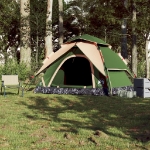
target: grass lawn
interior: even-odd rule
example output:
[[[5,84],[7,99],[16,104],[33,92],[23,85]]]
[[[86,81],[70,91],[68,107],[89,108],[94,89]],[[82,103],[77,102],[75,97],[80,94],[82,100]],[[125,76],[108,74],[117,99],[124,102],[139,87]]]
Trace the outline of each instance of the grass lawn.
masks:
[[[150,150],[150,99],[137,98],[129,99],[114,97],[87,96],[67,95],[61,95],[35,94],[31,91],[25,92],[24,97],[16,95],[15,90],[11,93],[8,93],[6,97],[0,96],[0,150]]]

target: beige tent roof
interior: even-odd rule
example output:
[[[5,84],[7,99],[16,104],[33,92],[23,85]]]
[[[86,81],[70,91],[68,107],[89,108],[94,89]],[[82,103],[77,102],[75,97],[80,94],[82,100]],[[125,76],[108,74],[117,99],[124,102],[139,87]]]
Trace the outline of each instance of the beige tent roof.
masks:
[[[104,66],[101,58],[100,52],[94,44],[87,43],[81,42],[79,42],[76,44],[79,48],[87,57],[101,73],[105,76]]]
[[[118,55],[126,65],[128,64],[126,60],[121,56],[121,53],[117,53]]]
[[[49,61],[50,57],[51,58],[54,53],[53,51],[49,56],[47,56],[45,60],[44,59],[43,64]]]
[[[61,50],[62,48],[65,48],[63,49],[64,53],[66,49],[68,51],[70,49],[70,46],[72,47],[72,45],[69,44],[67,45],[66,44],[61,45]],[[43,64],[49,61],[50,58],[52,57],[52,55],[54,54],[54,52],[51,53],[49,56],[46,57],[46,59],[43,61]],[[74,45],[73,45],[74,46]],[[69,46],[69,47],[68,47]],[[69,48],[69,49],[68,48]]]
[[[103,63],[101,57],[100,52],[97,48],[97,46],[95,46],[95,44],[80,42],[75,42],[73,43],[65,44],[56,52],[51,54],[43,61],[43,65],[40,69],[36,74],[36,75],[40,73],[42,71],[48,66],[61,56],[71,49],[75,45],[79,47],[79,48],[87,57],[100,72],[105,76],[105,73]]]
[[[75,43],[69,43],[71,44],[66,44],[61,47],[63,48],[61,48],[57,51],[56,52],[51,54],[43,61],[43,65],[40,69],[35,75],[39,74],[41,72],[48,66],[61,56],[68,51],[74,46],[75,46]]]

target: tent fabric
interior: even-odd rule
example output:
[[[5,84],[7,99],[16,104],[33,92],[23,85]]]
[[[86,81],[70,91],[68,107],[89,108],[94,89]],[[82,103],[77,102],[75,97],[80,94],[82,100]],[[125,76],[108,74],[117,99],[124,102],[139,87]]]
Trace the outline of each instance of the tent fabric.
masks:
[[[87,57],[88,59],[89,57],[89,59],[99,71],[105,76],[104,67],[100,54],[100,53],[95,45],[87,43],[79,42],[76,44],[80,49]]]
[[[66,42],[67,43],[73,42],[80,39],[83,40],[84,40],[97,43],[98,44],[104,45],[108,46],[109,44],[106,43],[102,40],[96,37],[86,34],[80,36],[78,36],[71,39]]]
[[[108,71],[109,78],[111,86],[111,88],[120,87],[123,85],[126,86],[130,86],[132,84],[125,71],[120,71],[110,70],[112,71]]]
[[[121,53],[117,53],[118,55],[126,65],[128,64],[126,60],[121,56]]]
[[[50,55],[45,58],[47,59],[44,59],[43,64],[47,62],[48,60],[49,62],[49,58],[53,56],[52,55],[55,53],[53,52],[52,51]]]
[[[69,68],[69,70],[67,71],[71,72],[72,76],[71,77],[72,79],[69,81],[73,80],[74,82],[76,81],[78,82],[78,80],[81,81],[82,79],[82,83],[90,76],[89,80],[87,80],[89,84],[90,78],[92,82],[91,85],[94,89],[95,87],[95,80],[94,71],[94,67],[93,65],[85,55],[81,54],[72,55],[72,53],[68,53],[65,57],[65,59],[61,60],[61,62],[57,68],[54,69],[56,70],[51,78],[49,84],[48,82],[48,86],[52,85],[53,83],[56,84],[53,79],[55,78],[55,75],[57,75],[57,72],[61,71],[59,70],[66,62],[72,58],[73,60],[75,59],[76,61],[76,58],[83,58],[81,59],[85,61],[81,61],[83,62],[81,64],[79,60],[78,62],[78,66],[77,64],[76,69],[72,66],[71,66],[72,62],[68,61],[70,62],[69,65],[69,66],[73,67],[74,68]],[[89,71],[88,72],[91,74],[87,74],[87,76],[85,73],[86,71],[87,73],[87,66],[88,68]],[[77,79],[74,81],[73,79],[73,77]],[[78,73],[76,75],[76,72],[80,72]],[[78,71],[75,70],[78,68]],[[83,78],[83,74],[84,74],[85,75]],[[89,65],[85,65],[85,64],[89,63],[87,64]],[[65,69],[64,67],[63,69]],[[82,74],[82,70],[83,72]],[[86,63],[85,62],[86,60]],[[61,85],[62,87],[62,84]]]
[[[61,62],[57,68],[55,68],[56,71],[54,73],[48,85],[49,86],[52,84],[53,80],[55,77],[55,76],[58,72],[61,67],[63,67],[63,66],[68,60],[69,58],[69,61],[72,57],[74,61],[75,57],[78,57],[75,55],[71,55],[71,52],[70,55],[67,56],[66,54],[66,56]],[[72,73],[73,72],[75,73],[71,75],[73,75],[74,76],[76,72],[74,72],[74,69],[76,69],[72,66],[70,66],[74,68],[69,68],[67,71],[68,73],[68,71]],[[80,66],[76,66],[76,67],[81,68],[82,64]],[[83,57],[84,55],[83,56],[81,55],[77,56],[79,57]],[[72,63],[71,61],[69,65],[73,64]],[[90,68],[90,65],[89,67],[91,70],[92,73],[92,68]],[[90,63],[90,62],[89,61],[89,63]],[[82,70],[83,70],[83,69],[82,68]],[[80,71],[79,70],[79,72],[80,72]],[[67,76],[67,73],[66,74]],[[71,78],[71,80],[72,80],[72,79]]]
[[[41,68],[36,74],[38,74],[43,70],[49,65],[62,55],[65,53],[76,44],[84,54],[85,54],[100,72],[104,75],[105,75],[103,63],[101,59],[100,52],[98,51],[96,46],[92,44],[86,43],[86,44],[82,42],[78,42],[77,45],[76,43],[72,43],[64,45],[64,46],[55,53],[54,54],[50,54],[49,57],[44,60],[44,64]]]
[[[75,44],[76,43],[72,43],[64,45],[61,49],[60,49],[52,55],[51,56],[51,57],[46,58],[46,61],[45,59],[44,64],[36,74],[36,75],[43,71],[44,69],[57,59],[62,55],[71,49]]]
[[[106,68],[109,69],[116,70],[114,69],[119,70],[119,69],[122,70],[126,70],[131,74],[132,74],[128,67],[127,66],[117,54],[109,48],[107,47],[100,47],[100,49],[102,53],[105,63]]]
[[[70,51],[71,52],[64,54],[66,55],[63,55],[56,60],[58,61],[55,61],[51,64],[50,65],[48,69],[46,69],[46,71],[43,78],[44,78],[45,84],[47,86],[49,86],[49,83],[53,76],[56,70],[64,59],[70,55],[74,54]]]
[[[64,83],[64,77],[65,79],[64,71],[63,70],[59,70],[56,75],[53,81],[56,85],[63,85]]]

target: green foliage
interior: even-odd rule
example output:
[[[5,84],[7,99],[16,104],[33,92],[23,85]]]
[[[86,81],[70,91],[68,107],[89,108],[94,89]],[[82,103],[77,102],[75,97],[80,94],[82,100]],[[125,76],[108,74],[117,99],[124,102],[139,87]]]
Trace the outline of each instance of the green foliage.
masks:
[[[52,25],[54,26],[59,23],[59,13],[58,9],[59,11],[58,0],[53,0],[53,4],[52,11],[53,9],[52,16]]]
[[[66,5],[70,8],[67,8],[64,12],[65,16],[64,17],[64,25],[66,37],[70,38],[70,36],[77,35],[81,33],[85,34],[84,33],[93,35],[102,39],[106,39],[106,42],[112,45],[112,49],[119,51],[121,51],[121,41],[122,35],[121,30],[121,26],[123,18],[127,18],[127,41],[128,45],[127,47],[129,56],[130,54],[131,56],[132,44],[132,30],[133,24],[132,20],[133,2],[135,2],[136,6],[137,14],[136,31],[137,39],[137,43],[138,57],[140,54],[143,58],[144,57],[144,53],[143,52],[145,49],[145,41],[149,34],[150,30],[149,22],[150,20],[149,11],[150,13],[149,1],[147,0],[144,1],[140,0],[126,0],[127,4],[127,8],[124,5],[125,0],[121,1],[115,0],[112,1],[108,0],[92,0],[94,1],[89,0],[85,0],[81,1],[77,0],[72,0]],[[75,20],[77,21],[73,23],[74,19]],[[69,35],[68,33],[69,30]]]
[[[27,77],[29,73],[29,70],[27,70],[26,64],[23,63],[23,62],[19,64],[18,63],[16,60],[12,59],[8,59],[8,60],[4,65],[0,66],[0,76],[3,75],[18,75],[18,76],[20,80],[25,80]]]
[[[128,0],[126,9],[124,5],[124,1],[113,0],[72,0],[67,3],[63,0],[64,4],[64,42],[73,36],[81,34],[90,34],[94,36],[98,37],[104,40],[111,45],[113,50],[120,51],[121,49],[121,38],[122,36],[121,31],[121,27],[122,19],[125,18],[127,19],[127,30],[128,54],[131,55],[132,45],[132,25],[133,27],[132,18],[133,1],[136,5],[137,15],[136,31],[137,39],[137,43],[138,57],[144,57],[145,41],[149,34],[150,30],[149,21],[150,23],[150,9],[148,0]],[[10,49],[12,54],[16,54],[15,53],[20,44],[20,34],[19,30],[20,26],[20,20],[19,7],[20,3],[15,1],[5,0],[1,0],[0,3],[1,14],[0,17],[0,35],[2,35],[0,42],[0,50],[3,55],[7,58],[6,52],[8,48]],[[44,57],[44,45],[46,16],[47,6],[47,0],[30,0],[30,18],[31,38],[32,60],[36,60],[36,63],[39,63]],[[58,31],[58,19],[59,15],[58,10],[58,1],[53,0],[52,24],[53,26],[53,43],[56,50],[58,49],[57,40],[59,36]]]
[[[1,2],[0,0],[0,7],[1,11],[0,18],[0,33],[1,37],[0,44],[0,48],[2,53],[6,53],[7,49],[13,47],[17,48],[20,40],[19,31],[19,3],[18,3],[15,1],[6,0],[2,0]]]
[[[138,67],[137,65],[138,71],[137,69],[138,73],[137,71],[137,77],[144,78],[146,77],[146,63],[145,59],[141,59],[138,63]]]
[[[44,41],[46,29],[46,16],[47,2],[45,1],[34,0],[30,1],[30,21],[31,37],[31,41],[32,57],[32,61],[35,60],[37,64],[42,58],[43,60],[44,56],[44,54],[43,56],[44,50],[44,42],[46,41]]]

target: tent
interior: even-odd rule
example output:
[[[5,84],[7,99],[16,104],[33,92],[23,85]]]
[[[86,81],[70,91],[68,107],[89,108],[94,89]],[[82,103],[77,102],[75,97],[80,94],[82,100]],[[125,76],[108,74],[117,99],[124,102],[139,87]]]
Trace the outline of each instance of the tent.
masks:
[[[85,94],[100,95],[107,94],[111,93],[112,94],[121,88],[129,89],[133,86],[131,80],[133,77],[133,75],[127,66],[125,60],[118,54],[111,50],[111,46],[100,39],[90,35],[86,34],[76,37],[75,37],[68,41],[63,44],[59,50],[50,54],[43,62],[42,66],[36,74],[36,76],[42,72],[44,72],[43,76],[40,83],[36,86],[35,92],[62,94]]]

